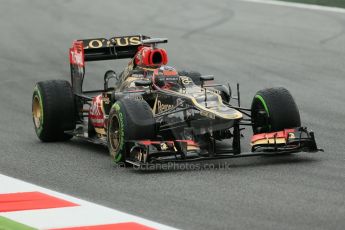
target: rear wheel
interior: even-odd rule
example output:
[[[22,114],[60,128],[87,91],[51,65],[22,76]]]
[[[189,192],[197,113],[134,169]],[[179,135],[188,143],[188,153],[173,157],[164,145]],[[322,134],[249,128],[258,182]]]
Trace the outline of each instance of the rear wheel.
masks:
[[[298,108],[293,98],[288,90],[284,88],[280,87],[270,88],[261,90],[257,92],[253,99],[251,109],[253,126],[252,126],[254,134],[269,132],[280,131],[289,128],[300,127],[301,125],[300,116]]]
[[[109,152],[112,157],[116,163],[125,163],[127,152],[125,142],[128,140],[144,140],[151,139],[155,138],[155,122],[151,108],[146,101],[124,98],[116,102],[111,108],[108,120],[108,146]]]
[[[74,97],[69,82],[61,80],[51,80],[49,81],[43,81],[37,83],[34,89],[32,101],[32,109],[33,121],[36,133],[39,139],[45,142],[62,141],[72,138],[72,135],[67,135],[64,131],[75,129],[75,114]]]

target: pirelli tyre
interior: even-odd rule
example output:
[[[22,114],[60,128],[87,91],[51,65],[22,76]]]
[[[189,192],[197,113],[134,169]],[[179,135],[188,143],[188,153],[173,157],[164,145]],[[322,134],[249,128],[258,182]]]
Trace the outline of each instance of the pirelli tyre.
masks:
[[[292,96],[288,90],[284,88],[280,87],[274,88],[269,88],[258,91],[254,97],[252,102],[251,109],[252,121],[253,125],[252,126],[254,134],[269,132],[279,131],[288,128],[300,127],[301,125],[300,116],[298,108]]]
[[[108,127],[107,132],[108,146],[109,152],[112,157],[116,163],[125,163],[127,152],[125,142],[128,140],[146,140],[155,138],[155,122],[151,108],[146,101],[136,99],[122,98],[113,105],[110,111],[108,119]]]
[[[39,139],[44,142],[63,141],[71,139],[72,135],[67,134],[63,131],[73,130],[76,124],[75,117],[75,113],[74,96],[70,85],[68,81],[60,80],[51,80],[47,81],[42,81],[37,83],[34,89],[32,100],[32,112],[35,131]]]

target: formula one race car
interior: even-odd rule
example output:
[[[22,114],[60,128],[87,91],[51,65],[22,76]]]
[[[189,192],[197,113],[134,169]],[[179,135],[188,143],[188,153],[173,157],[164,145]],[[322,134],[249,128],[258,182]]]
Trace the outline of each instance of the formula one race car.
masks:
[[[166,50],[156,47],[160,43],[167,43],[167,39],[152,39],[146,36],[138,35],[120,37],[78,40],[74,42],[70,51],[71,83],[63,80],[53,80],[38,82],[34,89],[32,105],[33,119],[36,133],[39,139],[45,142],[68,140],[74,136],[98,144],[107,146],[114,162],[139,166],[147,164],[170,162],[182,162],[221,158],[243,157],[270,154],[270,155],[305,151],[310,152],[319,151],[314,138],[314,133],[301,126],[299,111],[289,91],[283,88],[271,88],[258,91],[253,99],[251,108],[241,108],[239,88],[237,84],[237,96],[232,96],[230,85],[213,84],[214,76],[203,76],[197,72],[176,71],[174,68],[167,66],[168,58]],[[129,59],[129,63],[119,75],[111,70],[104,74],[104,89],[83,92],[83,83],[86,62],[110,59]],[[251,153],[241,153],[241,139],[243,126],[251,126],[253,130],[251,141]],[[223,148],[218,142],[231,139],[231,147]],[[109,86],[110,79],[116,80],[115,85]],[[232,104],[231,100],[235,100],[237,105]]]

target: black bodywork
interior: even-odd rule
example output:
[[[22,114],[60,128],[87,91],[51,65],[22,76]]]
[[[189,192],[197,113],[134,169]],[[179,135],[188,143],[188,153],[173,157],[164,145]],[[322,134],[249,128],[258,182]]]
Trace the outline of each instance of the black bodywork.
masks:
[[[238,83],[236,96],[232,96],[230,86],[206,83],[213,77],[201,77],[202,86],[196,85],[187,78],[188,85],[182,85],[179,90],[164,90],[157,86],[153,79],[146,76],[150,84],[140,81],[136,82],[136,89],[127,89],[119,91],[118,88],[109,88],[107,73],[104,79],[104,89],[91,91],[83,91],[82,87],[85,71],[85,64],[71,61],[71,81],[76,103],[77,128],[69,133],[75,136],[97,144],[107,145],[107,136],[85,134],[90,128],[85,123],[89,115],[87,106],[91,104],[94,97],[101,94],[103,99],[104,112],[105,120],[108,115],[111,107],[115,102],[125,97],[135,100],[144,100],[149,104],[153,111],[156,124],[157,137],[153,140],[126,140],[126,146],[128,154],[125,162],[139,166],[149,163],[180,162],[252,156],[284,154],[304,151],[313,152],[319,151],[316,144],[313,132],[308,132],[307,128],[295,127],[293,138],[288,138],[284,144],[274,142],[272,143],[253,146],[251,152],[241,153],[241,138],[244,127],[252,126],[251,109],[240,107],[240,92]],[[136,54],[138,47],[142,45],[142,41],[150,37],[138,35],[137,36],[115,37],[111,39],[99,39],[79,40],[83,43],[76,44],[72,49],[76,52],[80,52],[85,62],[92,61],[115,59],[132,59]],[[223,149],[216,143],[226,139],[231,140],[231,148]],[[223,110],[229,114],[238,114],[233,117],[229,115],[225,120],[222,116]],[[221,107],[222,115],[212,112],[215,107]],[[222,93],[227,95],[228,99],[219,101]],[[150,70],[145,70],[147,75],[150,76]],[[214,106],[208,102],[219,103]],[[239,113],[242,117],[236,117]],[[160,104],[161,110],[157,109]],[[190,139],[194,140],[191,145]]]

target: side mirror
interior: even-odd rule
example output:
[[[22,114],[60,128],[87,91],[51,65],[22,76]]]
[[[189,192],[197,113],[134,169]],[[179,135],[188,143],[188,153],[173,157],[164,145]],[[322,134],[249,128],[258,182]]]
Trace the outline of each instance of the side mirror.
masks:
[[[150,80],[138,80],[136,81],[135,82],[135,86],[151,86],[152,85],[152,81]]]
[[[113,78],[116,79],[117,77],[116,72],[112,70],[109,70],[105,73],[104,78],[104,91],[107,91],[108,89],[108,84],[109,80]]]
[[[202,89],[204,87],[204,83],[205,81],[209,81],[214,80],[214,76],[212,75],[206,75],[204,76],[200,76],[201,85]]]

